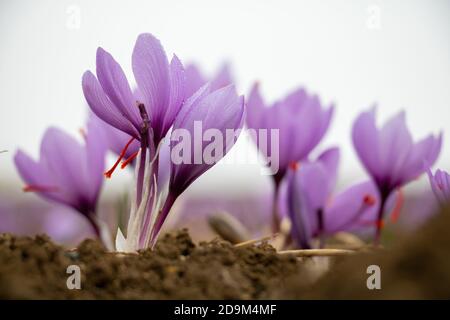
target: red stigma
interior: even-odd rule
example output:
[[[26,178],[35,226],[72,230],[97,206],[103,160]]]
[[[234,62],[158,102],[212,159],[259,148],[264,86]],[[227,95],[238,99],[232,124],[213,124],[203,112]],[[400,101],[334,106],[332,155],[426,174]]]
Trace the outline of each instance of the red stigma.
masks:
[[[300,163],[298,162],[292,162],[290,163],[289,164],[289,168],[293,170],[293,171],[297,171],[300,167]]]
[[[55,192],[59,191],[59,188],[54,186],[50,186],[34,185],[26,185],[23,189],[24,192]]]
[[[124,161],[123,161],[121,165],[121,169],[123,169],[136,158],[139,153],[139,151],[137,151],[134,153],[128,158]]]
[[[369,194],[366,194],[363,199],[363,203],[368,206],[372,206],[376,204],[376,200],[375,197]]]
[[[394,223],[398,221],[398,219],[400,216],[404,202],[404,197],[403,192],[400,188],[397,192],[397,197],[396,201],[395,206],[391,214],[391,221],[394,222]]]
[[[118,159],[117,160],[110,170],[106,171],[104,174],[106,178],[111,178],[112,175],[115,170],[125,155],[128,148],[134,140],[135,139],[134,137],[130,139],[121,152]]]

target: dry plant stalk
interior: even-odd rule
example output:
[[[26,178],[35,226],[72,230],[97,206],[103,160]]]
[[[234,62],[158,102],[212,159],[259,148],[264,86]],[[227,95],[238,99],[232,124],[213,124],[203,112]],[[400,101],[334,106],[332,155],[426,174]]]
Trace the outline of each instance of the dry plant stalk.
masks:
[[[254,244],[272,240],[276,238],[279,235],[277,234],[273,234],[273,235],[262,237],[263,238],[254,239],[242,242],[234,245],[236,247],[244,247],[254,245]]]
[[[278,254],[283,255],[288,255],[288,254],[297,256],[298,257],[319,257],[342,256],[351,255],[356,253],[357,252],[353,250],[339,249],[307,249],[303,250],[291,250],[279,251]]]

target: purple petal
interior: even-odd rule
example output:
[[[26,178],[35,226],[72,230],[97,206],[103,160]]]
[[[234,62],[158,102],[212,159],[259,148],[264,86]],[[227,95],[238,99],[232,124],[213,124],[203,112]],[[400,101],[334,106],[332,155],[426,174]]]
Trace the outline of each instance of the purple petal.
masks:
[[[27,184],[32,185],[44,185],[49,186],[55,183],[51,178],[46,168],[35,161],[21,150],[18,150],[14,157],[14,161],[18,171],[21,177]]]
[[[257,82],[253,87],[251,91],[247,100],[247,123],[249,128],[256,129],[264,128],[265,123],[264,118],[265,112],[267,108],[259,92],[259,85]]]
[[[233,86],[229,86],[215,91],[208,95],[204,95],[208,88],[204,87],[188,100],[175,121],[173,130],[182,129],[189,130],[191,138],[194,138],[194,122],[199,121],[202,123],[203,132],[209,129],[218,129],[225,138],[227,129],[231,129],[236,130],[242,128],[244,113],[244,102],[243,97],[238,97]],[[172,189],[176,189],[179,193],[183,192],[186,188],[202,174],[214,165],[205,163],[202,155],[206,144],[204,141],[199,151],[195,146],[194,141],[184,142],[179,143],[191,143],[191,164],[186,164],[172,165],[170,184]],[[197,155],[202,159],[202,164],[194,164],[195,152],[202,153]],[[227,146],[227,141],[223,141],[223,156],[228,151]],[[173,144],[171,144],[171,149],[173,148]]]
[[[200,71],[194,64],[191,64],[186,67],[185,71],[186,77],[186,97],[190,97],[191,96],[207,82],[205,78],[203,76]]]
[[[172,126],[176,116],[180,110],[184,102],[185,96],[186,79],[183,66],[175,54],[170,64],[170,77],[171,81],[170,94],[169,104],[164,116],[163,126],[162,130],[162,134],[164,137],[171,126]]]
[[[335,197],[325,211],[325,219],[324,217],[325,231],[328,234],[332,234],[341,231],[349,231],[366,226],[369,226],[375,223],[380,205],[380,199],[376,186],[373,182],[369,181],[351,187]]]
[[[379,134],[379,143],[380,148],[379,150],[381,171],[386,175],[383,179],[389,179],[394,187],[401,178],[405,163],[409,156],[410,151],[413,145],[412,137],[406,125],[405,114],[403,111],[394,117],[384,125]]]
[[[433,193],[441,205],[447,205],[450,201],[450,175],[446,172],[441,170],[437,170],[434,177],[430,169],[427,170]]]
[[[78,204],[75,199],[61,190],[59,183],[48,170],[47,166],[41,162],[36,162],[19,149],[14,158],[15,165],[21,177],[27,185],[41,187],[43,190],[48,189],[48,191],[37,192],[38,195],[48,200],[62,203],[74,207]]]
[[[309,163],[305,164],[299,169],[300,173],[300,182],[303,187],[303,191],[306,195],[309,205],[315,210],[319,209],[324,208],[329,197],[329,188],[324,187],[329,185],[327,168],[320,162],[315,163]]]
[[[323,111],[322,110],[322,115],[318,133],[316,136],[316,140],[313,148],[322,140],[329,128],[331,123],[331,121],[334,115],[334,111],[335,109],[334,105],[331,105],[327,110]]]
[[[362,113],[355,122],[353,127],[352,136],[354,146],[359,158],[369,173],[376,179],[380,177],[381,173],[380,166],[379,143],[378,131],[375,122],[375,108],[370,111]]]
[[[228,64],[224,64],[217,74],[211,81],[211,90],[214,91],[227,86],[233,83],[231,75]]]
[[[310,98],[296,115],[289,112],[289,108],[282,106],[282,117],[281,121],[278,125],[280,129],[280,167],[286,167],[292,162],[300,161],[304,160],[317,144],[320,141],[318,135],[320,132],[322,112],[319,101],[317,97]],[[291,137],[297,137],[294,139]]]
[[[290,107],[290,111],[294,114],[300,110],[305,106],[308,99],[308,96],[304,88],[300,88],[291,93],[284,99],[283,104],[285,104],[289,109]]]
[[[210,86],[209,84],[206,84],[197,91],[190,97],[189,97],[180,110],[176,117],[174,121],[174,128],[181,128],[183,124],[182,124],[192,113],[196,111],[196,107],[199,102],[211,93]]]
[[[87,185],[86,181],[87,173],[87,166],[86,161],[87,157],[86,150],[73,138],[57,128],[49,128],[45,133],[41,145],[41,149],[40,153],[42,162],[46,164],[49,172],[51,172],[61,190],[60,192],[65,193],[67,197],[70,197],[75,204],[79,207],[87,206],[92,208],[92,204],[84,196],[85,189]]]
[[[308,205],[301,180],[300,175],[300,171],[289,171],[287,175],[287,188],[286,193],[287,207],[292,226],[292,235],[294,240],[300,248],[309,249],[311,246],[310,241],[311,241],[314,230],[311,219],[315,219],[316,212],[311,211],[312,207]]]
[[[331,193],[335,186],[336,185],[338,168],[340,160],[340,152],[339,148],[335,147],[336,148],[331,148],[322,153],[318,158],[318,162],[319,160],[325,167],[328,173],[328,183],[329,187],[328,192]]]
[[[98,79],[105,93],[120,112],[123,115],[139,130],[142,121],[137,107],[135,98],[131,90],[127,79],[121,67],[110,54],[101,48],[98,48],[97,52],[96,67],[97,65],[96,71]]]
[[[436,161],[440,153],[442,145],[442,133],[437,138],[433,136],[429,136],[417,143],[413,146],[403,167],[401,179],[398,183],[405,184],[417,178],[425,172],[427,168],[431,167]]]
[[[99,118],[116,128],[134,137],[139,138],[139,135],[136,129],[127,118],[124,117],[106,95],[94,75],[89,71],[84,73],[82,81],[82,86],[85,97],[91,109]]]
[[[161,122],[163,118],[163,114],[169,101],[170,97],[169,93],[171,80],[169,70],[169,66],[167,58],[163,48],[158,40],[152,34],[140,34],[135,45],[132,56],[132,66],[134,75],[140,91],[143,95],[146,108],[152,122],[152,126],[160,130]]]

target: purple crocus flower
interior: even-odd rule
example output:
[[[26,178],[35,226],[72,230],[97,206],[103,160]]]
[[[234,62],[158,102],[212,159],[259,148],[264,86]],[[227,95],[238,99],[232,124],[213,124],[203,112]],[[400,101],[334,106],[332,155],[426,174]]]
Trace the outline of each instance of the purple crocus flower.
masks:
[[[375,113],[375,107],[367,112],[363,112],[357,119],[353,127],[353,143],[356,151],[361,161],[377,186],[381,199],[381,204],[378,215],[378,221],[376,230],[375,241],[379,243],[381,232],[381,227],[386,207],[386,203],[391,194],[396,190],[417,178],[425,172],[426,168],[431,167],[437,159],[441,149],[442,141],[442,133],[437,137],[431,135],[416,143],[413,142],[411,135],[406,125],[405,116],[404,112],[399,113],[390,120],[380,129],[376,128]]]
[[[255,84],[247,101],[248,109],[247,124],[250,129],[279,129],[279,171],[274,175],[274,179],[281,180],[291,163],[303,161],[307,159],[311,151],[317,146],[324,136],[329,127],[334,110],[334,106],[324,109],[318,96],[314,95],[310,95],[302,88],[296,90],[288,95],[284,100],[276,102],[269,107],[265,104],[259,92],[259,85]],[[269,149],[267,156],[272,156]]]
[[[374,184],[370,182],[359,184],[350,188],[332,199],[330,191],[331,184],[330,172],[322,162],[318,161],[313,163],[308,163],[296,170],[290,170],[286,176],[287,186],[285,198],[289,217],[292,223],[291,233],[294,241],[301,248],[308,249],[312,247],[311,239],[319,237],[323,246],[324,237],[332,235],[340,231],[346,231],[362,227],[374,221],[379,203],[378,193]]]
[[[272,152],[270,143],[266,150],[261,150],[268,159],[278,158],[279,166],[278,172],[273,172],[273,178],[275,189],[274,195],[273,216],[273,230],[277,232],[278,228],[277,210],[275,205],[278,197],[279,185],[286,173],[290,164],[307,160],[310,153],[321,141],[329,127],[334,110],[334,106],[324,109],[318,96],[314,95],[310,95],[302,88],[296,90],[280,101],[276,102],[270,107],[266,105],[259,92],[259,87],[256,83],[251,92],[247,103],[248,107],[247,125],[251,129],[259,130],[264,129],[268,130],[264,141],[271,141],[270,137],[271,129],[279,129],[279,153]],[[261,148],[259,138],[261,133],[258,132],[256,141],[258,148]]]
[[[313,235],[313,230],[321,234],[324,230],[323,219],[323,211],[334,187],[336,181],[338,162],[339,164],[339,149],[333,148],[324,153],[316,162],[308,162],[298,165],[292,165],[286,180],[286,192],[281,191],[280,193],[286,196],[287,212],[293,226],[292,230],[293,236],[301,247],[306,248],[310,247],[309,242]]]
[[[189,64],[185,69],[186,79],[186,97],[190,97],[199,89],[208,82],[207,78],[202,74],[197,66],[193,64]],[[229,69],[228,64],[224,64],[217,74],[209,81],[211,92],[229,85],[233,83],[231,75]]]
[[[171,165],[168,195],[164,206],[158,215],[152,233],[152,242],[153,244],[169,212],[175,201],[196,179],[213,166],[230,150],[238,137],[244,121],[244,98],[236,94],[234,86],[228,86],[212,92],[209,86],[205,85],[187,100],[175,121],[171,139]],[[201,125],[201,131],[205,133],[209,131],[218,135],[213,142],[208,143],[196,134],[198,124]],[[187,153],[180,163],[172,157],[180,150]],[[215,148],[212,159],[205,155],[205,150]],[[181,140],[177,133],[186,133]],[[186,137],[192,137],[192,139],[185,140]]]
[[[450,175],[446,172],[442,170],[437,170],[435,174],[433,174],[429,168],[428,174],[431,186],[434,194],[437,199],[441,205],[445,205],[450,203]]]
[[[99,222],[95,213],[103,179],[104,161],[106,149],[100,128],[89,120],[87,133],[85,137],[86,141],[84,146],[69,135],[57,128],[49,128],[45,133],[41,144],[39,161],[36,161],[19,149],[14,158],[17,169],[21,177],[27,184],[23,190],[27,192],[34,192],[45,199],[72,207],[86,217],[92,225],[97,235],[101,236]]]

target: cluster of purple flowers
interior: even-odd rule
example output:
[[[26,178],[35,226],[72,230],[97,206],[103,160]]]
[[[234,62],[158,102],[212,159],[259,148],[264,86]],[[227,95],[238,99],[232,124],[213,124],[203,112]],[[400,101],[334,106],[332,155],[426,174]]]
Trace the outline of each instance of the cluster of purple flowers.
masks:
[[[154,246],[161,229],[176,200],[194,181],[215,164],[213,163],[176,163],[169,158],[175,146],[169,137],[179,128],[194,134],[194,123],[200,121],[205,129],[213,129],[225,133],[227,129],[240,130],[245,122],[250,129],[279,129],[279,169],[273,176],[274,192],[272,228],[277,232],[281,219],[288,218],[291,222],[291,237],[299,247],[310,248],[314,238],[322,240],[328,235],[369,225],[375,226],[377,242],[389,199],[396,196],[399,189],[422,174],[434,164],[440,152],[442,137],[431,136],[414,144],[406,126],[403,112],[380,129],[375,126],[375,110],[365,112],[358,117],[353,127],[353,141],[357,154],[371,177],[369,181],[353,186],[333,197],[340,158],[339,148],[330,148],[313,161],[309,155],[317,147],[329,128],[334,112],[334,106],[324,107],[318,97],[300,88],[270,107],[265,104],[255,84],[244,106],[244,97],[237,94],[226,65],[221,69],[215,78],[208,82],[194,65],[185,68],[176,55],[169,61],[159,41],[150,34],[142,34],[137,39],[132,56],[132,68],[137,87],[132,89],[121,67],[108,52],[101,48],[97,50],[95,75],[88,70],[82,77],[83,92],[91,111],[83,145],[59,129],[49,128],[42,141],[39,161],[35,161],[21,151],[16,152],[15,163],[22,178],[26,183],[24,191],[35,192],[47,199],[72,207],[88,219],[97,235],[107,243],[108,233],[96,214],[97,204],[104,177],[110,178],[119,165],[123,168],[129,165],[135,168],[136,179],[126,237],[119,228],[116,239],[116,250],[131,251]],[[449,175],[439,170],[434,177],[430,171],[430,181],[437,198],[443,203],[450,199]],[[118,155],[118,160],[110,170],[104,171],[105,155],[109,149]],[[223,147],[223,156],[236,141],[236,136]],[[192,141],[186,142],[193,158],[196,149]],[[271,155],[278,150],[268,150],[268,159]]]

